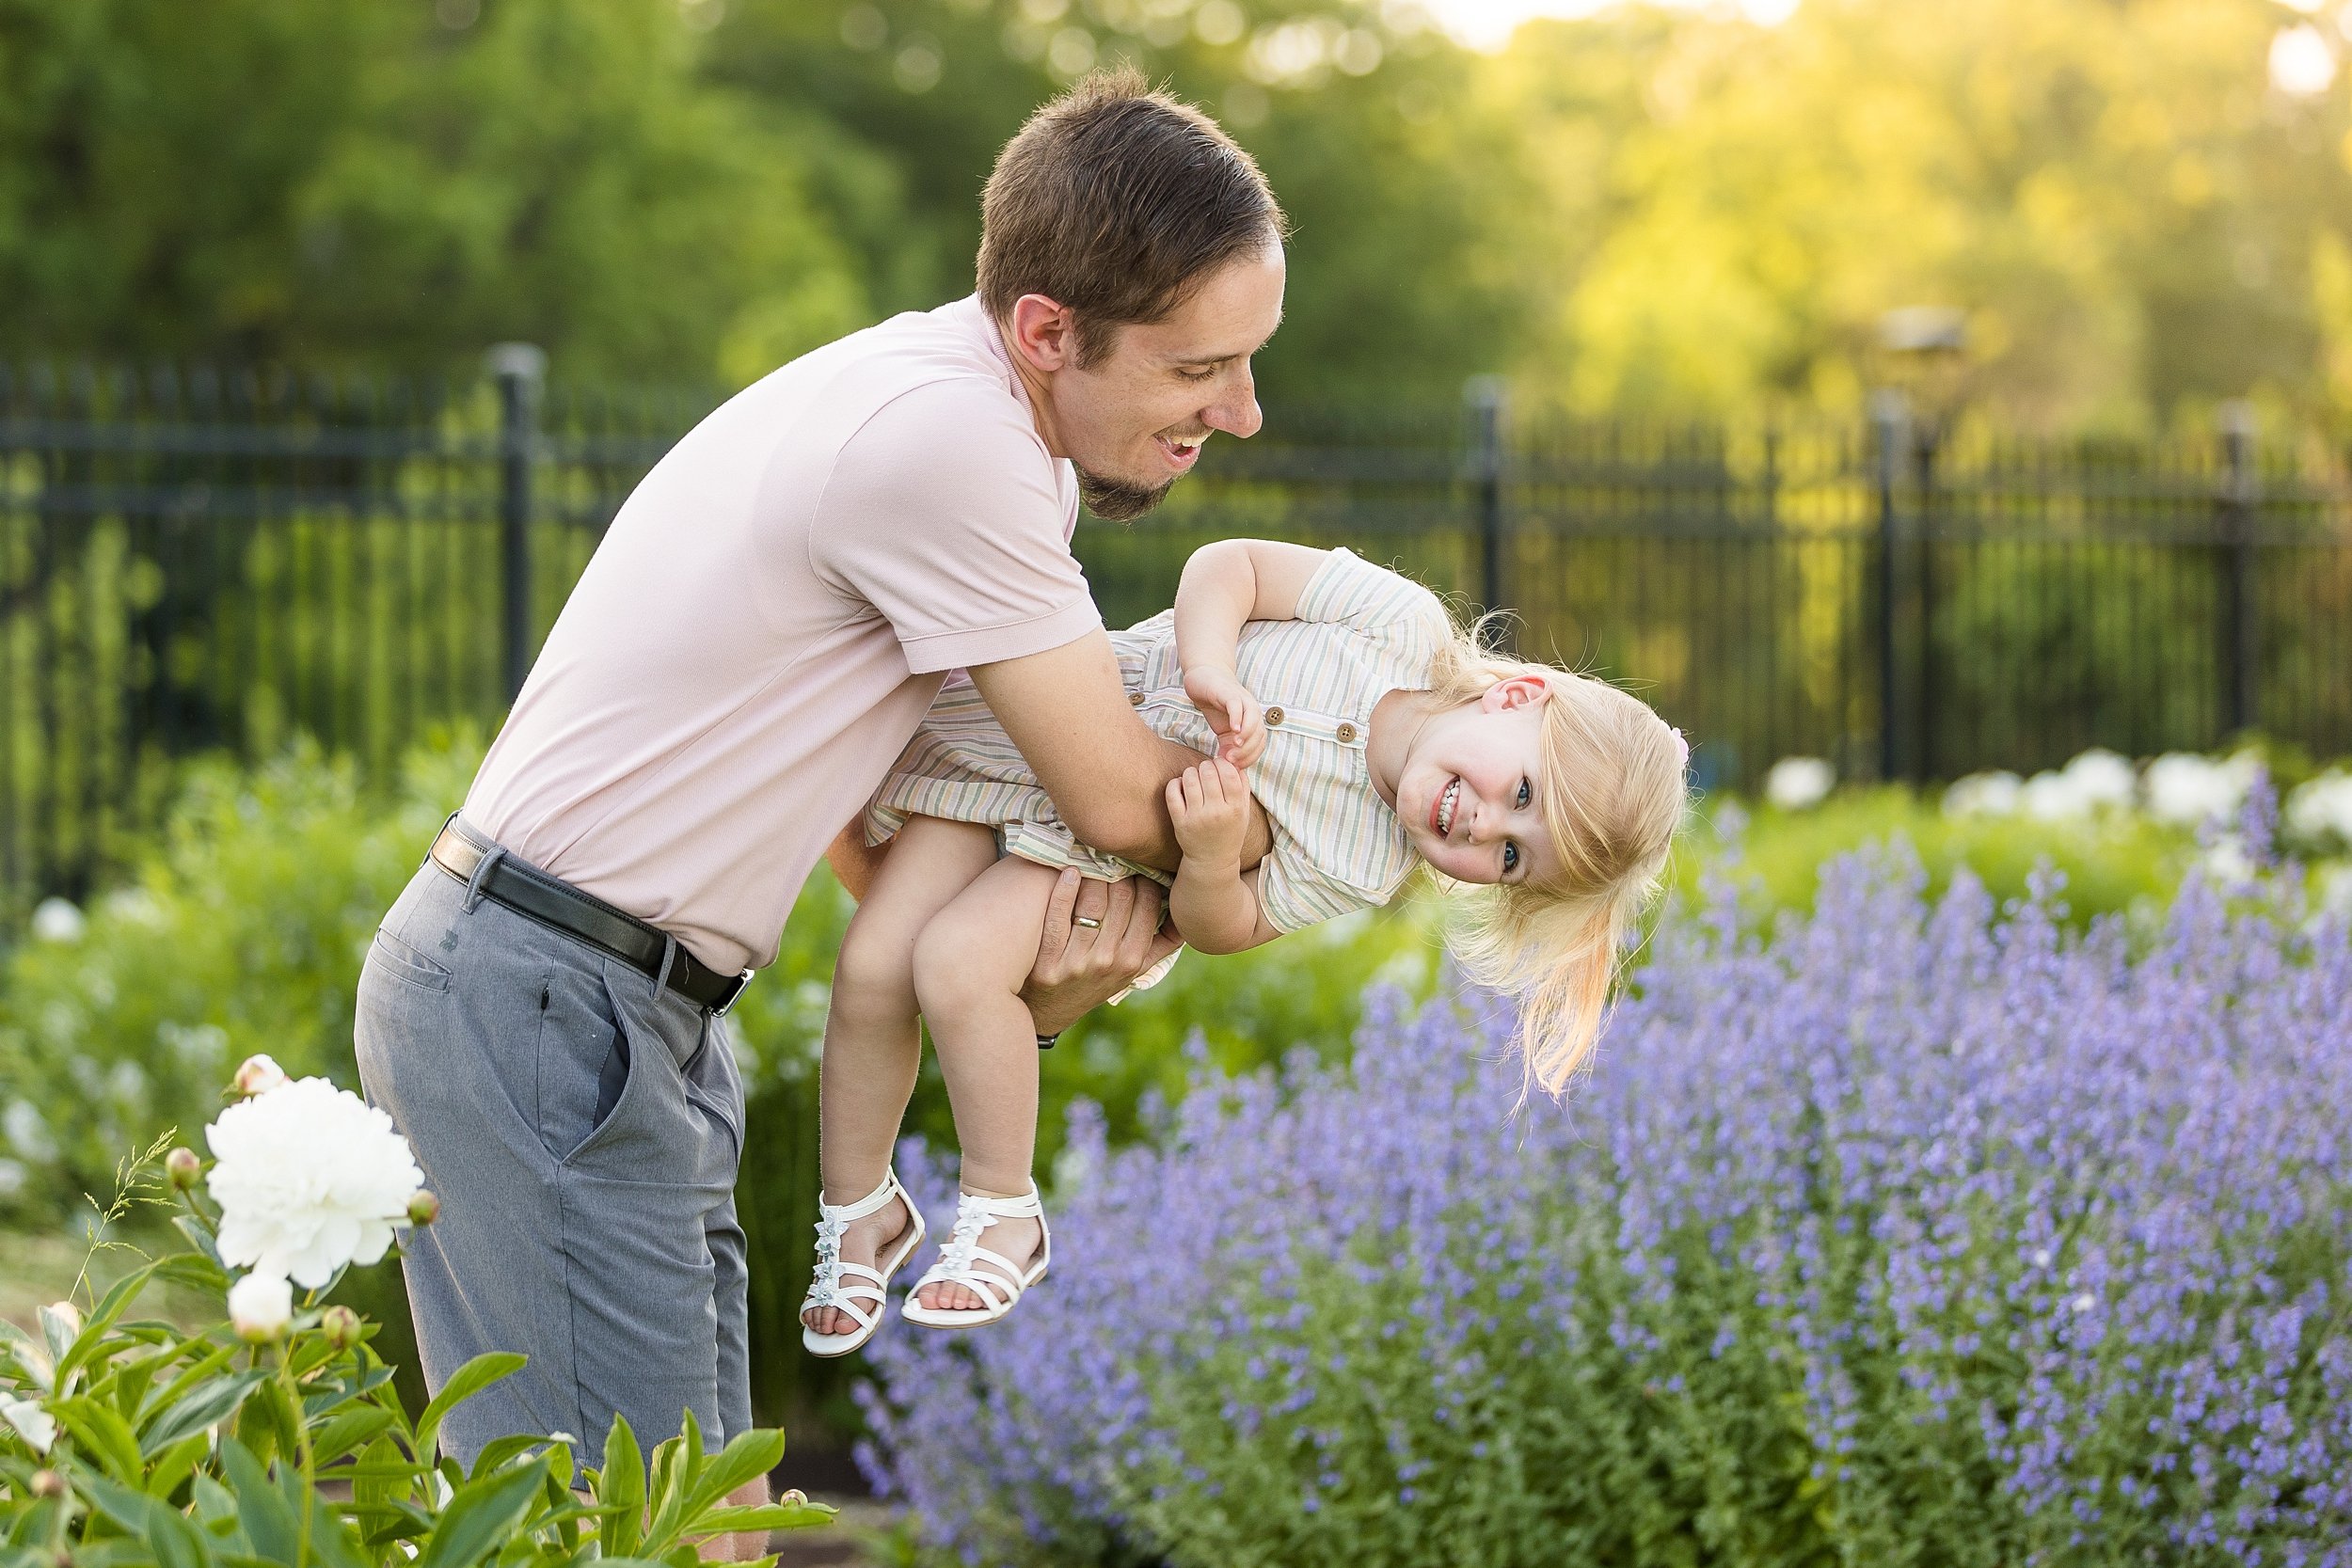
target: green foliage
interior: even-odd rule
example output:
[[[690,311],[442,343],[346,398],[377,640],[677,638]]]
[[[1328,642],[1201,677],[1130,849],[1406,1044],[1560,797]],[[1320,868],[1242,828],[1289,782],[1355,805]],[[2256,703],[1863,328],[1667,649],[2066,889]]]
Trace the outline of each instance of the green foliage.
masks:
[[[442,366],[515,337],[548,345],[561,372],[746,381],[802,349],[895,309],[930,307],[970,287],[979,182],[1021,119],[1088,64],[1126,58],[1223,118],[1298,220],[1287,326],[1261,365],[1271,405],[1454,396],[1465,372],[1499,369],[1581,409],[1689,418],[1774,401],[1851,408],[1862,388],[1898,372],[1872,345],[1883,311],[1926,302],[1967,309],[1972,349],[1961,389],[2023,425],[2143,425],[2247,392],[2306,414],[2352,404],[2352,214],[2342,92],[2296,101],[2266,84],[2269,43],[2295,18],[2265,0],[2008,0],[1926,9],[1909,0],[1805,5],[1773,27],[1724,8],[1623,6],[1528,26],[1492,56],[1461,48],[1413,6],[1268,0],[442,0],[438,5],[290,7],[261,0],[0,0],[0,352],[247,355]]]
[[[2198,853],[2194,835],[2132,813],[2108,813],[2085,820],[2042,821],[2022,817],[1957,817],[1947,816],[1933,800],[1922,800],[1906,785],[1843,789],[1822,807],[1794,813],[1731,800],[1708,801],[1678,849],[1671,876],[1677,895],[1696,904],[1703,877],[1719,870],[1742,889],[1742,910],[1766,928],[1781,911],[1811,911],[1824,864],[1851,850],[1900,838],[1913,846],[1923,866],[1931,897],[1941,897],[1963,866],[2001,903],[2026,898],[2031,873],[2045,864],[2066,875],[2063,901],[2068,924],[2081,929],[2099,914],[2145,914],[2168,904]]]
[[[283,1334],[246,1343],[223,1321],[192,1332],[129,1315],[148,1286],[165,1281],[202,1292],[217,1306],[230,1283],[213,1248],[216,1215],[190,1191],[182,1196],[183,1245],[124,1276],[84,1310],[71,1302],[42,1311],[40,1339],[0,1321],[0,1392],[10,1417],[0,1428],[0,1568],[553,1568],[590,1560],[692,1568],[697,1543],[730,1530],[770,1531],[824,1524],[834,1512],[790,1492],[775,1506],[731,1507],[728,1493],[773,1469],[784,1452],[782,1432],[753,1429],[707,1455],[693,1418],[645,1464],[625,1419],[616,1420],[598,1466],[574,1456],[562,1437],[516,1435],[489,1445],[469,1470],[439,1454],[435,1433],[447,1410],[523,1366],[521,1355],[483,1355],[453,1373],[443,1393],[412,1422],[396,1395],[365,1320],[321,1311],[315,1291]],[[133,1172],[151,1192],[152,1169]]]
[[[723,351],[783,358],[866,322],[865,292],[805,194],[808,167],[791,122],[700,79],[700,35],[682,24],[675,0],[624,0],[586,7],[544,0],[316,8],[232,0],[196,10],[163,0],[8,0],[0,14],[0,289],[15,305],[0,326],[0,351],[285,356],[438,368],[504,338],[538,341],[571,372],[708,377]]]
[[[139,854],[130,881],[94,904],[76,941],[27,940],[0,962],[0,1082],[33,1091],[1,1107],[27,1177],[15,1203],[23,1212],[54,1217],[80,1193],[107,1191],[119,1155],[164,1126],[200,1126],[217,1106],[215,1090],[229,1067],[254,1052],[268,1052],[295,1075],[323,1074],[356,1089],[351,1042],[357,976],[373,931],[445,815],[460,800],[480,749],[471,740],[446,740],[413,752],[389,800],[365,791],[348,759],[328,759],[306,742],[249,772],[218,758],[193,765],[159,839]]]

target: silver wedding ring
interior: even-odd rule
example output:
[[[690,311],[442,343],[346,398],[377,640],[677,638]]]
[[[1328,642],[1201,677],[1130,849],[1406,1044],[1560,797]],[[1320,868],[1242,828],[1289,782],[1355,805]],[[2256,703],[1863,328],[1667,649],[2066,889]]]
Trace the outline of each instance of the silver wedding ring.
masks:
[[[1089,929],[1100,929],[1103,924],[1100,920],[1081,915],[1073,916],[1073,924],[1078,927]]]

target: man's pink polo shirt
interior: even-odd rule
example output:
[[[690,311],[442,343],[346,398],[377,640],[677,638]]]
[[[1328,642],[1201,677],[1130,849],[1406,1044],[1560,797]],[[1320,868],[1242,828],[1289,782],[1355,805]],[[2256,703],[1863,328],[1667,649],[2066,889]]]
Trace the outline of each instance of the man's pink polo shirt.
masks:
[[[725,403],[663,457],[623,505],[556,623],[464,804],[468,821],[529,862],[674,934],[699,958],[723,971],[770,964],[795,895],[830,840],[862,810],[950,671],[1056,649],[1102,625],[1069,543],[1078,509],[1074,472],[1046,450],[996,331],[975,296],[924,314],[905,314],[796,359]]]

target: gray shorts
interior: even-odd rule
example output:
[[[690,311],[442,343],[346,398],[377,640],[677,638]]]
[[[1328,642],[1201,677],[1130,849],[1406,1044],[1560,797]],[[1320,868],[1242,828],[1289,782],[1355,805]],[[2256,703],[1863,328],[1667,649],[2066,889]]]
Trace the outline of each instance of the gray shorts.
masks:
[[[426,1385],[437,1392],[467,1359],[489,1350],[525,1353],[527,1368],[457,1407],[442,1428],[444,1448],[469,1465],[486,1443],[508,1433],[569,1432],[596,1464],[614,1412],[624,1414],[645,1449],[678,1432],[691,1409],[710,1449],[750,1427],[744,1239],[733,1206],[743,1117],[742,1086],[723,1023],[627,963],[487,900],[428,862],[416,874],[374,936],[358,994],[357,1053],[363,1087],[407,1138],[442,1210],[437,1223],[410,1233],[404,1268]]]

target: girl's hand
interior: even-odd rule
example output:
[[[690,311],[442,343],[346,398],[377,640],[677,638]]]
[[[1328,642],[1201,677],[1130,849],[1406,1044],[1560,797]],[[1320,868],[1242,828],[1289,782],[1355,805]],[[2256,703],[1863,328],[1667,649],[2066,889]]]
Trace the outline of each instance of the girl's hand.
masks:
[[[1211,758],[1188,768],[1167,785],[1167,802],[1175,834],[1186,862],[1199,862],[1204,867],[1232,866],[1236,872],[1248,827],[1250,792],[1241,771],[1221,758]]]
[[[1247,769],[1262,757],[1266,740],[1262,705],[1230,670],[1212,667],[1185,671],[1184,680],[1187,696],[1211,725],[1219,739],[1218,755],[1234,768]]]

